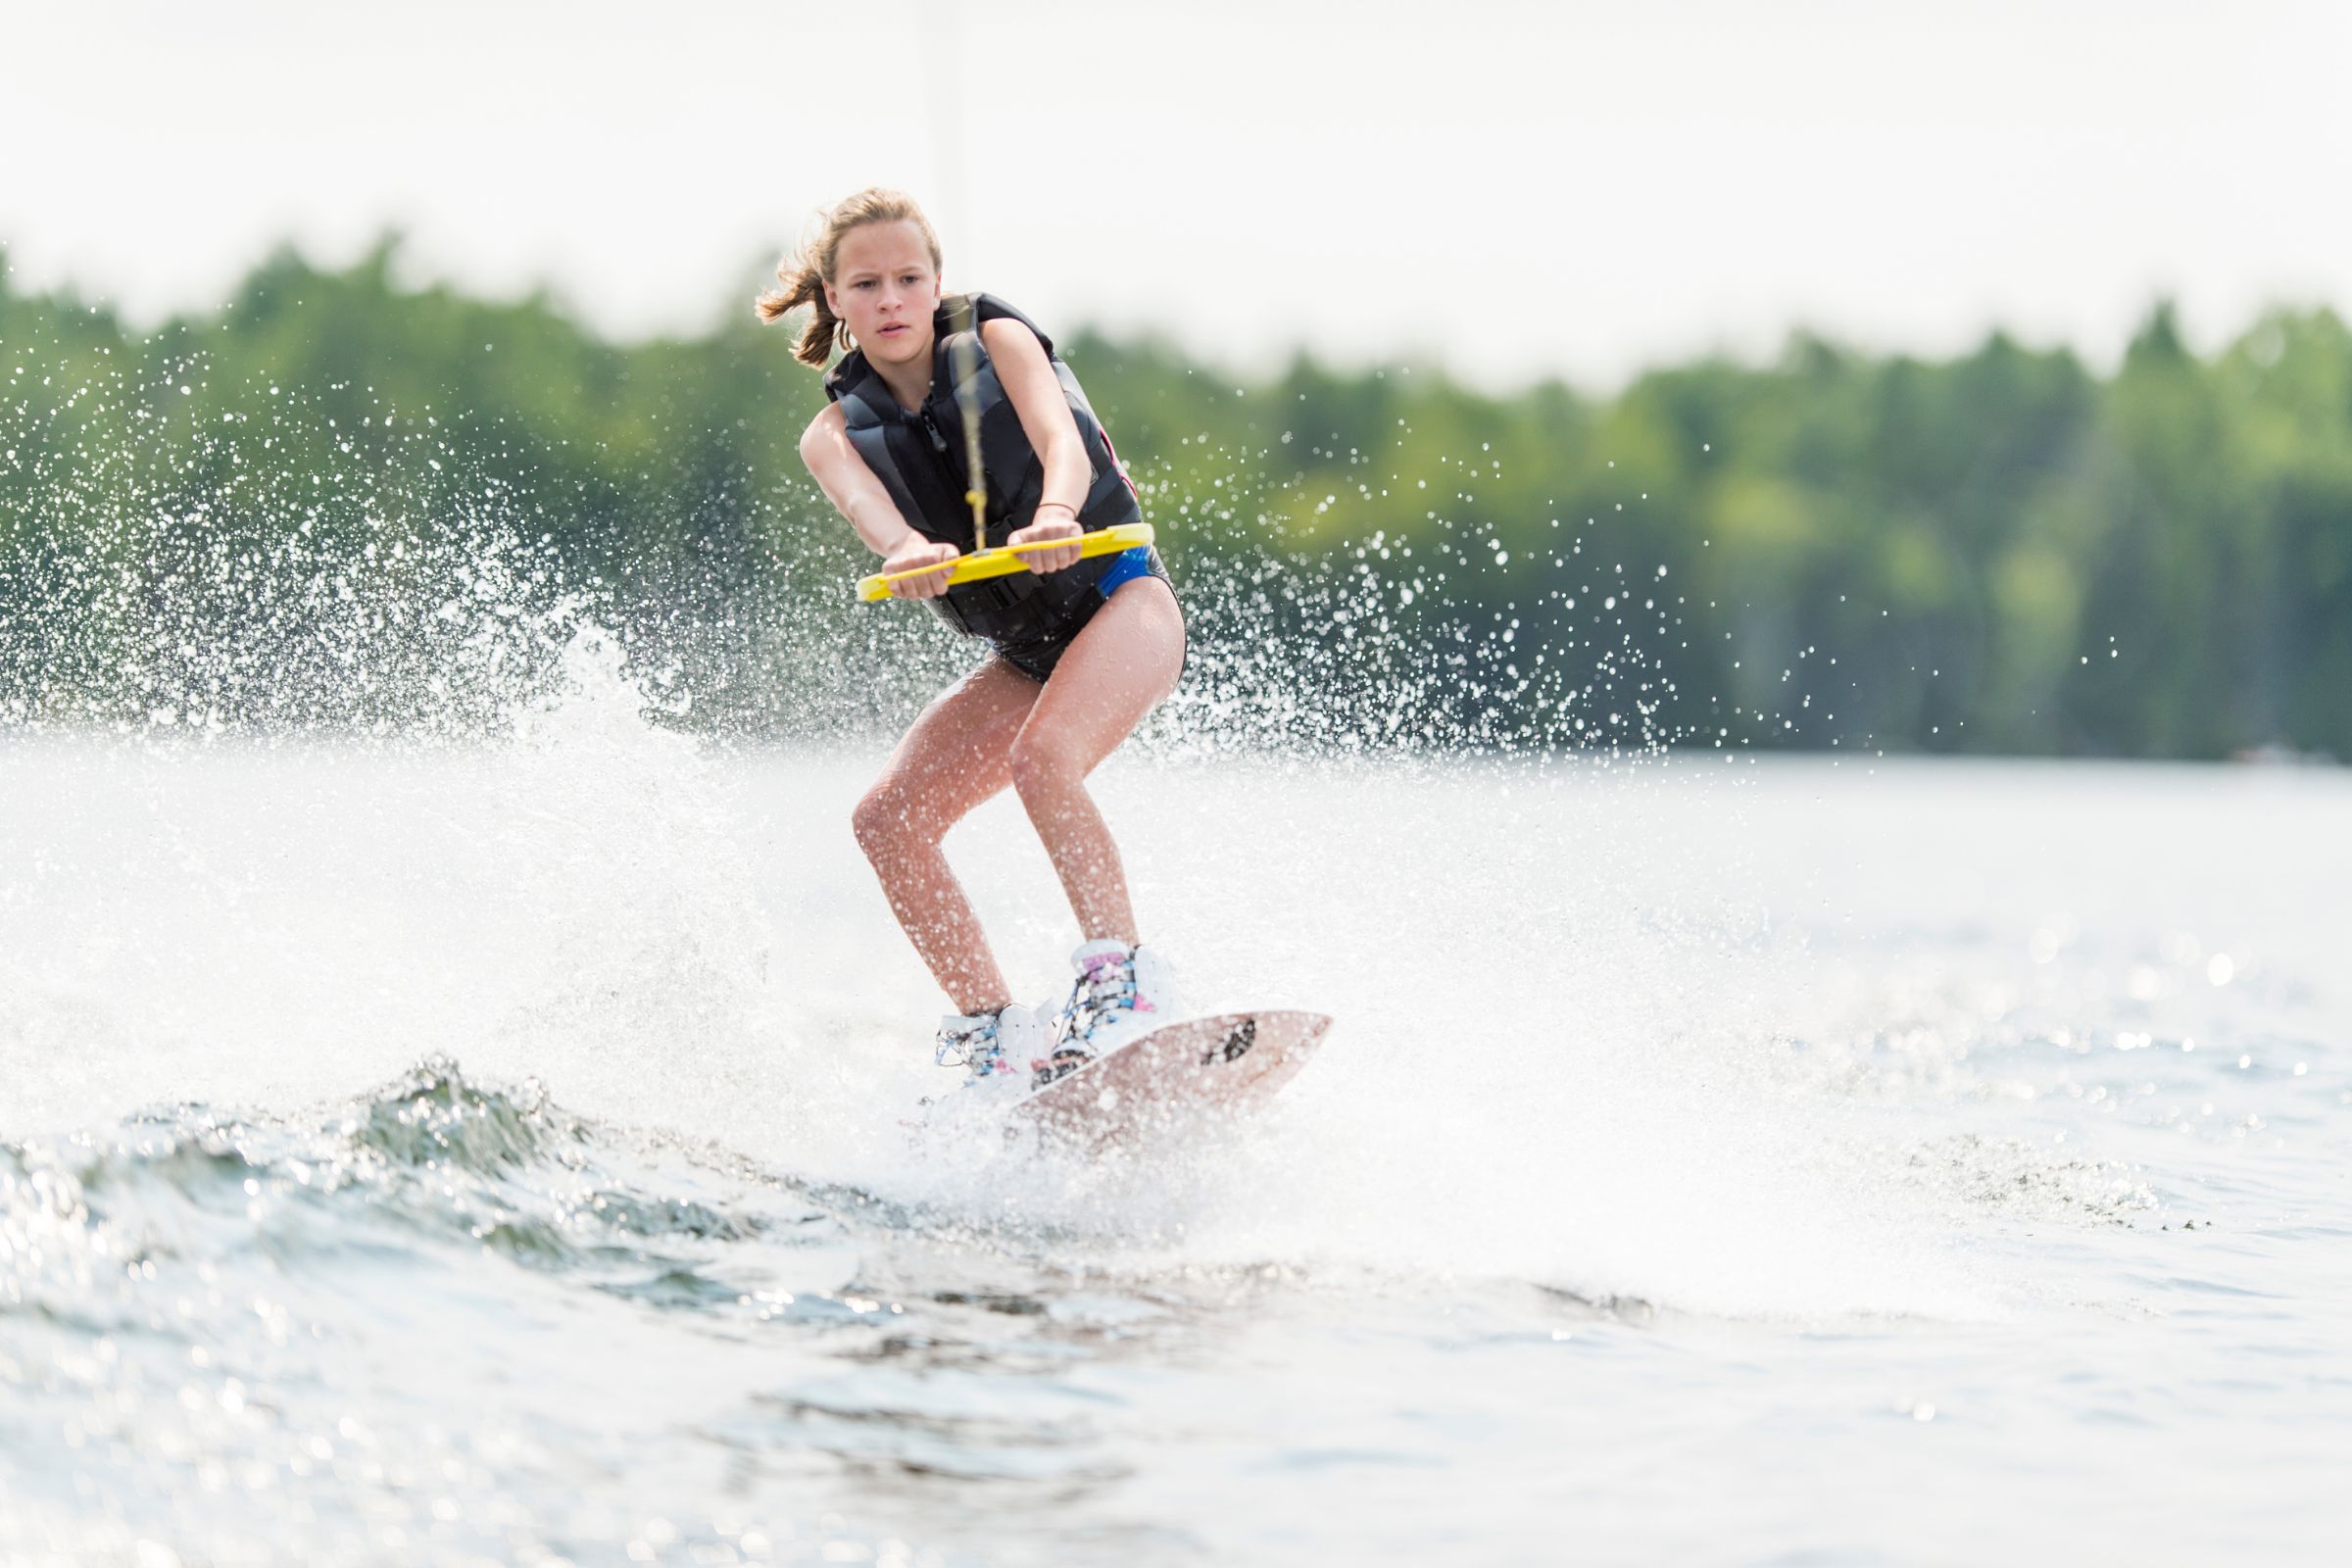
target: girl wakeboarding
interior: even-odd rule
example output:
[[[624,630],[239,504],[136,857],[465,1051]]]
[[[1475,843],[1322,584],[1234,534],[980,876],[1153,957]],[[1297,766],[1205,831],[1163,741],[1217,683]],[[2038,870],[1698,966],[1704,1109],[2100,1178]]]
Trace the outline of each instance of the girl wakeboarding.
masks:
[[[922,710],[854,812],[854,828],[898,920],[957,1011],[940,1024],[937,1059],[969,1066],[971,1083],[1038,1088],[1182,1013],[1165,959],[1141,942],[1117,847],[1084,781],[1175,686],[1187,654],[1184,618],[1155,549],[1082,556],[1084,534],[1141,520],[1140,504],[1079,384],[1045,333],[1018,311],[987,294],[943,296],[938,237],[913,200],[900,192],[869,188],[829,210],[815,237],[778,269],[779,286],[757,301],[764,321],[812,307],[795,357],[822,370],[837,346],[845,355],[824,377],[828,404],[804,432],[799,450],[821,490],[883,564],[890,596],[925,601],[959,631],[983,641],[988,657]],[[1010,785],[1050,856],[1085,940],[1071,956],[1076,980],[1061,1008],[1016,1004],[941,844],[951,825]],[[1024,545],[1027,568],[976,582],[949,581],[965,549]]]

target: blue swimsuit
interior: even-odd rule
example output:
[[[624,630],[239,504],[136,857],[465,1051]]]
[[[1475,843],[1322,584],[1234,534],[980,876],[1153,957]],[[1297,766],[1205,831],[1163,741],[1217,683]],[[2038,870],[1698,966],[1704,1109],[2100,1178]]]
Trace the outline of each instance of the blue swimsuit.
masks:
[[[1096,588],[1106,601],[1117,588],[1137,578],[1153,574],[1154,553],[1152,547],[1142,546],[1122,552],[1114,558],[1111,567],[1098,583]]]

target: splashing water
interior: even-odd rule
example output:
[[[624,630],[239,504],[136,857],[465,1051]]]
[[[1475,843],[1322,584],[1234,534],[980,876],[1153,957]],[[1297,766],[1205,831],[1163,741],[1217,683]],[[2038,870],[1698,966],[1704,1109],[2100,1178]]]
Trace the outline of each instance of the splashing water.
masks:
[[[1186,588],[1200,637],[1188,688],[1099,779],[1148,920],[1204,1004],[1317,1004],[1341,1019],[1326,1052],[1269,1113],[1223,1138],[1078,1162],[982,1138],[922,1142],[901,1124],[941,1082],[921,1042],[936,1002],[845,830],[885,736],[959,654],[912,618],[857,617],[806,557],[715,618],[574,570],[540,538],[532,478],[397,410],[319,482],[266,470],[238,420],[188,446],[92,446],[91,463],[212,465],[201,511],[75,513],[76,469],[50,471],[8,538],[0,804],[0,1553],[115,1560],[962,1561],[1542,1558],[1569,1533],[1599,1556],[1897,1555],[1926,1528],[1964,1556],[2051,1542],[2092,1557],[2173,1546],[2317,1555],[2329,1413],[2309,1393],[2352,1373],[2352,1347],[2319,1302],[2342,1286],[2345,998],[2317,938],[2347,867],[2325,857],[2341,786],[2132,773],[1726,766],[1665,752],[1650,711],[1688,607],[1576,584],[1591,666],[1517,664],[1514,618],[1449,623],[1446,579],[1375,540]],[[1022,993],[1048,990],[1075,934],[1016,808],[995,802],[950,844]],[[2198,831],[2218,808],[2276,836],[2248,849]]]

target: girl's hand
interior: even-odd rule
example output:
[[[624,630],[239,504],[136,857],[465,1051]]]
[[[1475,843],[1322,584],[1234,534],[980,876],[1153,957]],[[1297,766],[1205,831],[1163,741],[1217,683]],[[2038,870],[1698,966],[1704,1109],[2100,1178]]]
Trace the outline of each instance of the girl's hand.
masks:
[[[1025,553],[1022,559],[1031,570],[1043,573],[1063,569],[1081,560],[1079,541],[1084,531],[1069,508],[1055,504],[1039,508],[1031,524],[1012,533],[1006,542],[1015,546],[1042,540],[1068,539],[1071,543],[1065,548],[1036,550]]]
[[[887,575],[934,566],[942,568],[952,567],[960,555],[954,545],[933,541],[919,534],[910,533],[885,561],[882,571]],[[949,586],[946,569],[939,569],[918,577],[888,583],[890,596],[905,599],[931,599],[945,592]]]

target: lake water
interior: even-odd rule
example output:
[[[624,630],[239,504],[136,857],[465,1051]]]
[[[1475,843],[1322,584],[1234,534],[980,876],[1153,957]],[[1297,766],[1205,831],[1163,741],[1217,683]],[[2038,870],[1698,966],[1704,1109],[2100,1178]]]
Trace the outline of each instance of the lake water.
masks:
[[[1691,758],[1659,764],[1115,760],[1100,778],[1147,924],[1202,1004],[1303,1004],[1338,1015],[1325,1050],[1269,1112],[1220,1137],[1095,1164],[902,1125],[955,1076],[929,1065],[941,1006],[855,853],[846,817],[876,758],[712,750],[645,727],[627,700],[582,694],[501,745],[441,749],[21,736],[0,746],[0,1559],[14,1562],[1731,1563],[2339,1561],[2352,1449],[2352,778],[2341,772]],[[950,840],[1021,992],[1054,992],[1076,935],[1018,811],[1000,802]]]

